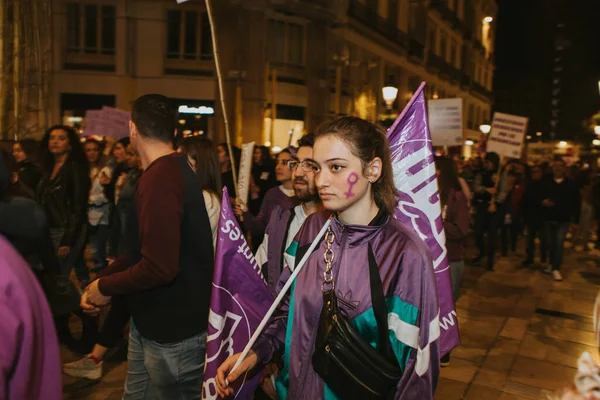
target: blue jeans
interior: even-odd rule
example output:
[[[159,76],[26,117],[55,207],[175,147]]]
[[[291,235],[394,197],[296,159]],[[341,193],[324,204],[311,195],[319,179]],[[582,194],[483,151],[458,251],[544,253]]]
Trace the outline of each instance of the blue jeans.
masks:
[[[128,369],[123,398],[127,400],[150,399],[180,400],[201,399],[206,345],[206,332],[175,343],[161,344],[142,337],[132,320],[131,322],[127,365]]]
[[[553,270],[560,270],[560,267],[563,261],[564,243],[569,227],[569,223],[563,222],[545,222],[544,227],[546,238],[546,242],[549,249],[549,260]]]

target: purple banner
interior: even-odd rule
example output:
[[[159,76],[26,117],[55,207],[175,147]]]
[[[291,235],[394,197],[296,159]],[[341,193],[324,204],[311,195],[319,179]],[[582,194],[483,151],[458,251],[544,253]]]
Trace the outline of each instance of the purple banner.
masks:
[[[420,236],[430,249],[433,260],[436,279],[440,312],[440,354],[445,355],[460,343],[458,322],[453,299],[450,274],[439,194],[424,96],[423,90],[425,86],[423,82],[401,114],[387,133],[391,148],[394,180],[399,196],[396,212],[396,217]]]
[[[232,212],[228,192],[224,187],[218,231],[207,340],[205,374],[202,392],[202,400],[217,399],[215,376],[217,369],[226,358],[243,350],[272,303],[273,297],[265,282],[259,267]],[[232,385],[237,389],[234,399],[250,399],[253,395],[261,374],[251,377],[246,376]]]

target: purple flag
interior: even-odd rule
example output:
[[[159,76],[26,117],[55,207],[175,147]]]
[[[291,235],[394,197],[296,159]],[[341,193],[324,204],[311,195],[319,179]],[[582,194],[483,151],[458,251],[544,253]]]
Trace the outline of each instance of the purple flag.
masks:
[[[419,234],[430,249],[434,264],[440,311],[440,354],[445,355],[460,343],[457,317],[452,292],[451,281],[441,209],[431,139],[428,124],[426,105],[423,90],[425,86],[424,81],[398,118],[387,132],[391,150],[395,186],[399,192],[398,204],[395,212],[397,219]]]
[[[202,400],[217,399],[215,376],[217,369],[226,358],[243,350],[272,303],[273,297],[265,282],[259,267],[232,212],[228,192],[224,187],[219,222],[211,300],[206,351],[205,374],[202,392]],[[233,384],[237,391],[234,397],[240,399],[249,399],[253,394],[259,381],[261,373],[253,377],[246,376]]]

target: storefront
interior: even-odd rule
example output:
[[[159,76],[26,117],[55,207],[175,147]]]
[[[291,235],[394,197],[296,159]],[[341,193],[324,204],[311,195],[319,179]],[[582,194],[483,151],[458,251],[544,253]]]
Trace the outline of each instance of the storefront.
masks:
[[[296,146],[298,140],[305,134],[305,113],[306,109],[303,107],[278,104],[276,107],[276,116],[274,126],[271,125],[271,109],[268,108],[264,122],[263,141],[267,146],[271,147],[272,151],[276,153],[282,149],[290,145]]]
[[[213,137],[215,121],[214,122],[215,106],[214,101],[208,100],[176,99],[172,99],[175,104],[179,113],[178,118],[178,132],[182,133],[184,137],[195,136],[205,136],[209,138]]]
[[[110,95],[84,94],[70,93],[62,93],[60,96],[61,123],[64,125],[71,126],[78,130],[82,129],[83,120],[87,110],[100,110],[104,106],[115,107],[116,101],[116,95]]]

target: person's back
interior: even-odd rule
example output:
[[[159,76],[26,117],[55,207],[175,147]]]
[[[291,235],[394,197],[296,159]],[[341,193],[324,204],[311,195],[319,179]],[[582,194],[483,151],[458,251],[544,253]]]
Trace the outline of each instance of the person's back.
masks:
[[[173,146],[176,118],[176,110],[171,101],[162,95],[143,95],[134,102],[130,127],[131,144],[138,152],[143,170],[135,195],[135,212],[128,217],[127,246],[125,253],[103,272],[101,277],[87,287],[81,302],[83,309],[92,310],[108,303],[112,296],[126,296],[132,318],[129,343],[128,368],[124,398],[137,398],[151,394],[156,399],[187,398],[200,398],[214,260],[211,227],[205,204],[202,188],[184,156],[175,153]]]
[[[35,399],[53,400],[62,398],[62,384],[58,343],[50,310],[43,291],[27,264],[4,238],[0,236],[0,310],[0,398],[10,400]]]

